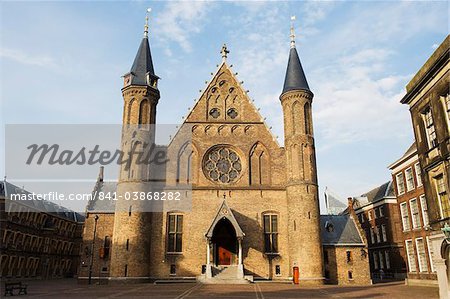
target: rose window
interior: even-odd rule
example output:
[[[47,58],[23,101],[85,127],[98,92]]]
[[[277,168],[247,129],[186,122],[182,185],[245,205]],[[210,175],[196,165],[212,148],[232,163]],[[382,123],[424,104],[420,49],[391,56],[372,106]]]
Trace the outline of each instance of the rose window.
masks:
[[[228,147],[220,146],[221,147],[216,147],[211,150],[205,155],[204,172],[206,176],[211,180],[216,182],[225,183],[230,183],[236,181],[238,177],[241,172],[242,168],[241,160],[236,152]]]

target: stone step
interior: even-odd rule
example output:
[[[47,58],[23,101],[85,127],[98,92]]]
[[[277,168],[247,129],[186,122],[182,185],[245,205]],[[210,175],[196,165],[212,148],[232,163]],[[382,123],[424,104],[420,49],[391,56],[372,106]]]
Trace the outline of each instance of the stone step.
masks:
[[[213,267],[212,270],[213,278],[207,278],[204,274],[198,277],[198,280],[206,284],[248,284],[252,282],[254,277],[250,276],[238,278],[239,268],[236,264],[231,266],[223,267],[224,266]]]
[[[214,278],[203,281],[203,283],[208,284],[247,284],[251,283],[247,280],[243,279],[217,279]]]

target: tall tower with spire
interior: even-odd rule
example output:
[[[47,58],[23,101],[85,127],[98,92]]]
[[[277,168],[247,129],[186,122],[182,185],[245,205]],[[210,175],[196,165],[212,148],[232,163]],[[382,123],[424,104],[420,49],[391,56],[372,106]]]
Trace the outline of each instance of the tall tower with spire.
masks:
[[[292,17],[290,50],[288,64],[283,89],[280,96],[284,117],[285,146],[287,171],[286,188],[288,207],[288,229],[290,269],[298,266],[301,284],[323,284],[323,268],[322,249],[320,237],[318,189],[314,140],[313,132],[311,107],[313,96],[306,79],[295,44],[294,21],[296,17]]]
[[[129,277],[147,279],[150,275],[151,215],[143,204],[138,201],[125,200],[134,192],[147,192],[150,180],[150,168],[148,164],[139,163],[134,160],[138,158],[136,153],[141,152],[145,153],[150,151],[150,146],[144,146],[154,144],[156,109],[160,96],[157,84],[159,77],[155,75],[148,38],[148,13],[147,13],[144,31],[144,35],[130,71],[124,75],[124,84],[122,91],[124,101],[122,139],[122,152],[129,158],[131,163],[125,163],[121,166],[117,188],[117,199],[115,208],[110,277]]]

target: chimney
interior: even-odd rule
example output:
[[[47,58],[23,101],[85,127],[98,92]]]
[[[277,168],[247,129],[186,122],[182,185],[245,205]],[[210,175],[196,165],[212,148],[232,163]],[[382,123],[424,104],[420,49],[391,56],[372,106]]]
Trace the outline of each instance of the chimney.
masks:
[[[354,208],[354,198],[350,197],[348,197],[348,213],[350,217],[351,218],[352,218],[365,245],[366,251],[367,249],[367,245],[368,243],[366,235],[364,229],[363,229],[359,220],[359,218],[356,214]]]
[[[348,208],[353,210],[353,198],[352,197],[348,197]]]

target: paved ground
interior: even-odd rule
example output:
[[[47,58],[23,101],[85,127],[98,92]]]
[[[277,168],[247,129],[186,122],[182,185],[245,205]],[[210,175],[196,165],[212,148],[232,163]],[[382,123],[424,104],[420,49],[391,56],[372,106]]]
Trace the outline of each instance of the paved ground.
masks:
[[[378,284],[364,287],[349,287],[325,286],[318,288],[303,288],[289,284],[273,283],[259,283],[244,285],[209,285],[194,283],[184,283],[156,285],[148,283],[144,284],[114,285],[79,285],[74,279],[63,279],[65,280],[41,281],[28,281],[28,295],[13,298],[62,298],[66,299],[75,298],[87,299],[92,298],[171,298],[179,299],[186,298],[214,298],[218,299],[237,298],[254,298],[258,299],[289,298],[409,298],[438,298],[438,289],[431,287],[417,287],[405,286],[402,282]],[[3,288],[0,297],[4,294]]]

